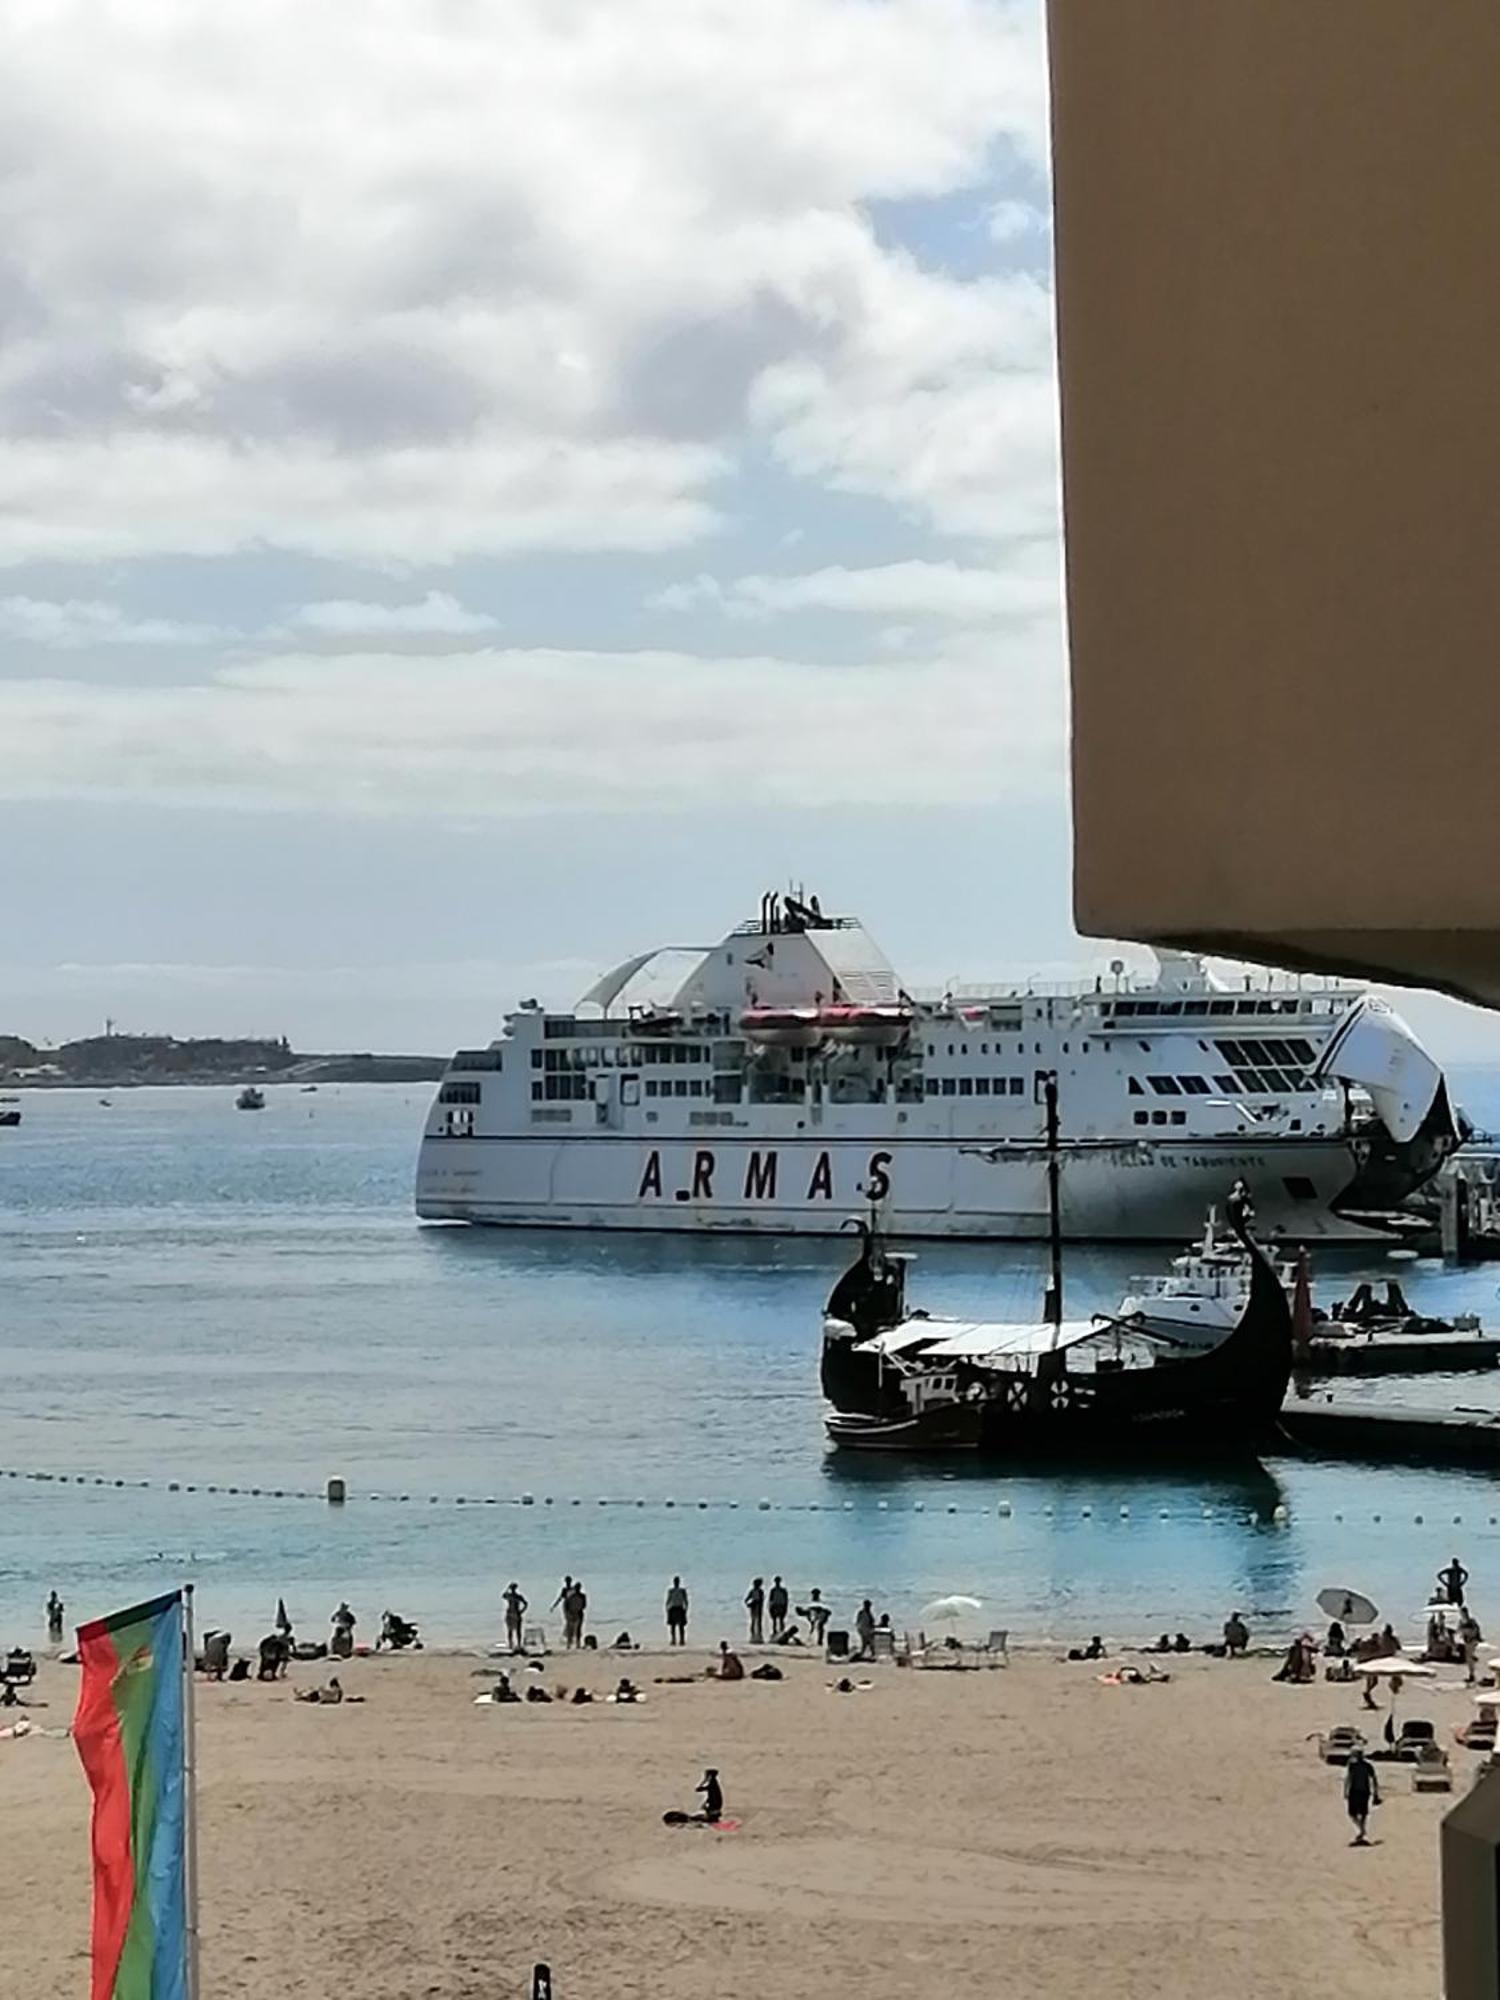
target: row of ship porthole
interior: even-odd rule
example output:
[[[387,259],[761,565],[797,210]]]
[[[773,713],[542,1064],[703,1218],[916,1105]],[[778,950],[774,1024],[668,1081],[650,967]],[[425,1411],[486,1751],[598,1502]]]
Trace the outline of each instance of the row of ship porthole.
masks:
[[[0,1477],[46,1483],[126,1490],[160,1490],[177,1493],[320,1501],[340,1505],[328,1493],[309,1490],[115,1478],[0,1468]],[[853,1500],[838,1502],[777,1502],[765,1497],[753,1503],[730,1499],[679,1501],[671,1497],[658,1500],[599,1497],[593,1504],[599,1507],[701,1511],[714,1509],[801,1513],[871,1511],[924,1513],[929,1505],[918,1498],[905,1510],[882,1498],[861,1511]],[[567,1505],[578,1509],[587,1503],[579,1496],[565,1501],[524,1493],[517,1496],[426,1495],[426,1505],[527,1507]],[[950,1515],[993,1515],[1004,1520],[1016,1517],[1015,1504],[1003,1498],[992,1507],[967,1508],[951,1502],[932,1509]],[[1294,1516],[1284,1504],[1264,1514],[1252,1509],[1245,1517],[1251,1524],[1288,1525]],[[370,1503],[421,1503],[421,1495],[375,1492],[365,1495]],[[1206,1521],[1239,1518],[1239,1510],[1204,1506],[1192,1517]],[[1379,1525],[1398,1518],[1377,1512],[1353,1519]],[[1183,1512],[1161,1507],[1156,1516],[1161,1520],[1189,1518]],[[1047,1503],[1035,1511],[1043,1519],[1054,1519],[1062,1511]],[[1078,1510],[1078,1518],[1091,1519],[1101,1511],[1085,1503]],[[1122,1503],[1116,1517],[1128,1521],[1135,1511]],[[1330,1519],[1341,1526],[1351,1518],[1339,1510]],[[1411,1517],[1413,1526],[1427,1525],[1427,1517],[1419,1512]],[[1454,1514],[1450,1525],[1464,1526],[1464,1515]],[[1500,1526],[1500,1516],[1488,1515],[1487,1526]]]

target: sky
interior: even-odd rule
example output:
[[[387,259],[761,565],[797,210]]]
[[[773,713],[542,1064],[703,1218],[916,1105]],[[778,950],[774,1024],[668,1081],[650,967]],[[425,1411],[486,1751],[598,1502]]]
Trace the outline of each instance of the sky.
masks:
[[[1038,0],[322,0],[16,0],[0,80],[0,638],[0,1029],[53,1040],[117,1024],[180,1033],[287,1033],[297,1046],[441,1050],[487,1038],[522,993],[569,1002],[603,965],[656,942],[707,942],[792,880],[864,918],[913,984],[1098,962],[1110,952],[1072,933],[1043,34]],[[1445,1031],[1483,1044],[1485,1028],[1443,1006]]]

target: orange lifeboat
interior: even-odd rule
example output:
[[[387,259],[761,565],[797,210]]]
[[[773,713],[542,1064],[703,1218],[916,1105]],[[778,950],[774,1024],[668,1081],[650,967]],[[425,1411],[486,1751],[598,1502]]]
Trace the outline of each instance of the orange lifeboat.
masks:
[[[831,1042],[843,1045],[870,1045],[889,1047],[901,1042],[910,1031],[911,1016],[908,1010],[899,1006],[838,1006],[819,1009],[819,1020],[824,1036]]]

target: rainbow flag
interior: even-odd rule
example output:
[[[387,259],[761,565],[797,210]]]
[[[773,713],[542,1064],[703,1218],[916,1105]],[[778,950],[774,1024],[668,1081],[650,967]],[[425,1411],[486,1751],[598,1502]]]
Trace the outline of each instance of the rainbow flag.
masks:
[[[177,1591],[77,1628],[82,1680],[72,1733],[93,1794],[92,1843],[94,1874],[91,2000],[189,2000],[185,1746],[185,1622],[183,1594]]]

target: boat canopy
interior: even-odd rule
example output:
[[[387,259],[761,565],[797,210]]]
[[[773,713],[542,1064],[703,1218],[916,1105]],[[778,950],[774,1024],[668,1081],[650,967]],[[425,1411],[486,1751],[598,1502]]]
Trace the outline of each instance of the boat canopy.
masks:
[[[927,1318],[911,1318],[860,1343],[860,1351],[893,1358],[926,1343],[923,1360],[978,1359],[996,1355],[1031,1356],[1073,1346],[1106,1330],[1095,1320],[1066,1322],[1056,1331],[1046,1323],[965,1322]]]

